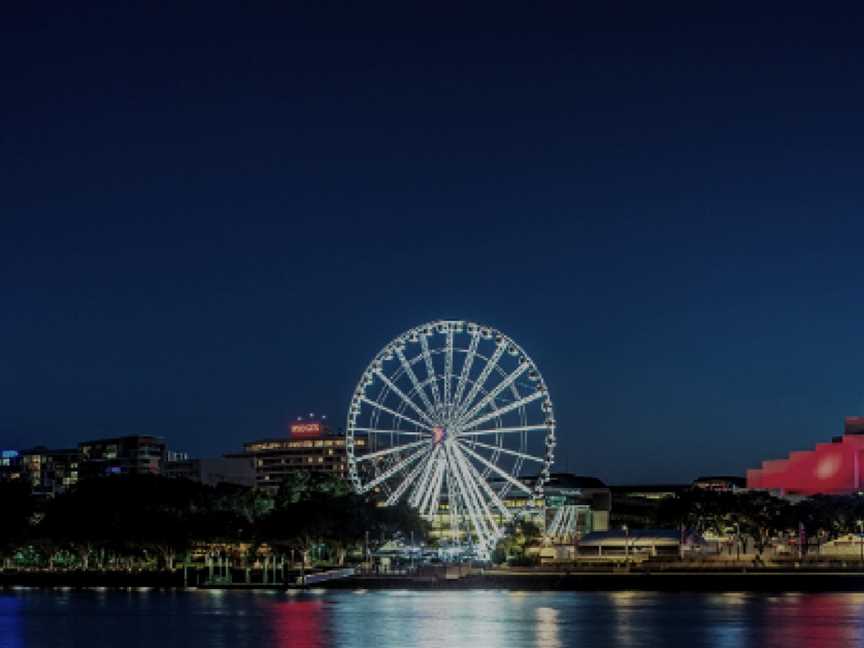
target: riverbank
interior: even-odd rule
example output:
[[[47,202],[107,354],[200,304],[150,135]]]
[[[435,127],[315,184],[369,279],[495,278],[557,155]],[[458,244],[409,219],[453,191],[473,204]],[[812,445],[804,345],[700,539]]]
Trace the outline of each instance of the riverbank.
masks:
[[[489,589],[567,591],[688,591],[701,592],[724,591],[778,592],[801,591],[817,591],[864,592],[864,572],[836,571],[780,571],[774,570],[740,571],[623,572],[497,573],[476,574],[453,580],[442,580],[427,578],[360,576],[349,579],[324,583],[319,586],[329,589]]]
[[[377,575],[356,576],[314,584],[315,589],[385,590],[390,589],[452,589],[562,591],[683,591],[704,592],[725,591],[778,592],[816,592],[821,591],[864,592],[864,570],[780,570],[774,569],[692,570],[658,572],[644,571],[599,572],[563,571],[557,572],[494,570],[470,574],[457,579],[446,579],[433,576],[399,576]],[[0,574],[0,588],[24,587],[45,588],[161,588],[184,589],[183,572],[34,572],[7,572]],[[190,583],[187,576],[187,589],[259,589],[276,590],[299,589],[293,585],[267,583],[199,584]]]

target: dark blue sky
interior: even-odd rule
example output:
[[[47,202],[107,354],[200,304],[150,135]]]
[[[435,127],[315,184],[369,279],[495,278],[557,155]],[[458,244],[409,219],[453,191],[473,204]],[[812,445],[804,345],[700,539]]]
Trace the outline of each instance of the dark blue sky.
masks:
[[[839,434],[843,415],[864,413],[862,262],[864,175],[864,62],[862,13],[753,13],[755,9],[620,3],[604,7],[503,6],[378,5],[313,2],[213,6],[155,11],[145,2],[114,8],[61,3],[13,9],[0,24],[0,297],[0,446],[70,445],[86,437],[136,433],[163,434],[173,447],[208,456],[238,448],[243,441],[284,432],[288,419],[313,409],[341,422],[355,381],[371,356],[394,335],[429,318],[466,318],[488,323],[510,334],[535,358],[550,387],[560,425],[559,467],[620,482],[691,479],[701,473],[735,472]]]

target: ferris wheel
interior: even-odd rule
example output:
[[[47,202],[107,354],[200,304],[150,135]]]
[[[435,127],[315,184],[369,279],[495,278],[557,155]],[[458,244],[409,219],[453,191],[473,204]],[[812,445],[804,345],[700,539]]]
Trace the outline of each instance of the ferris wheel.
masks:
[[[513,502],[531,503],[542,495],[554,457],[556,423],[547,387],[537,367],[521,347],[497,330],[471,322],[440,320],[414,327],[387,344],[374,358],[361,377],[349,407],[346,436],[350,480],[356,493],[376,493],[388,506],[404,500],[429,519],[445,519],[445,535],[454,544],[469,543],[482,555],[492,550],[514,514]]]

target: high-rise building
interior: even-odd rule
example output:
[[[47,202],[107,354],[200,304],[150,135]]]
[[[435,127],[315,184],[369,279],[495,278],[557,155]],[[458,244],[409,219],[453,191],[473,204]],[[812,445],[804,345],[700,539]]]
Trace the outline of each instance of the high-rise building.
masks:
[[[323,421],[297,421],[290,426],[290,436],[286,438],[272,438],[244,443],[244,451],[254,459],[256,475],[256,487],[275,494],[286,476],[296,471],[326,472],[346,479],[348,468],[345,441],[343,436],[332,433]],[[355,447],[363,449],[367,442],[362,438],[355,438]]]
[[[24,478],[29,480],[34,495],[45,497],[52,497],[63,493],[78,482],[80,475],[80,455],[78,449],[50,449],[43,447],[39,447],[20,452],[20,464]]]
[[[79,443],[82,477],[93,477],[117,474],[161,474],[167,451],[164,438],[147,435],[128,436],[100,439]]]

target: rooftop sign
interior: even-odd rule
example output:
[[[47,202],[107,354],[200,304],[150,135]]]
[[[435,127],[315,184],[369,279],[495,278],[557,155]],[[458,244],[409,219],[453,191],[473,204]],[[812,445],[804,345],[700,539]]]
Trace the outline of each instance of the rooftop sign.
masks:
[[[321,436],[324,432],[324,428],[321,423],[315,422],[299,422],[297,423],[292,423],[290,427],[290,433],[292,438],[301,438]]]

